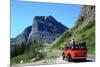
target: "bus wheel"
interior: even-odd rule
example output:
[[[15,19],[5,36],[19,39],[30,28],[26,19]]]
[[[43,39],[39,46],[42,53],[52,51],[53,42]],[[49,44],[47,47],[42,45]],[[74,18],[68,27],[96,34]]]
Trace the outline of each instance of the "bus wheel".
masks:
[[[72,60],[70,53],[69,55],[68,53],[67,58],[68,62],[71,62]]]

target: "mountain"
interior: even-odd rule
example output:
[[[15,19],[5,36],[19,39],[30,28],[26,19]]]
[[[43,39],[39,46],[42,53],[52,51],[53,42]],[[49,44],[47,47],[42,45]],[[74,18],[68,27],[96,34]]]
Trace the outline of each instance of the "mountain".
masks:
[[[15,38],[11,38],[11,45],[14,44],[18,45],[22,43],[26,43],[25,44],[30,42],[34,42],[34,40],[39,42],[46,43],[52,43],[58,36],[62,34],[67,30],[68,30],[68,28],[56,20],[51,16],[35,16],[33,20],[33,24],[32,25],[27,27],[24,31]]]
[[[86,41],[86,44],[88,49],[88,53],[93,54],[95,53],[95,6],[91,5],[84,5],[83,7],[82,5],[81,11],[78,18],[77,17],[77,21],[76,21],[74,26],[72,28],[65,32],[55,40],[52,44],[52,45],[49,46],[49,48],[54,49],[63,49],[64,48],[64,44],[67,42],[68,42],[69,39],[74,38],[75,40]]]
[[[19,45],[23,43],[26,44],[27,41],[32,28],[32,26],[28,26],[24,31],[15,38],[11,38],[10,41],[11,45]]]
[[[43,44],[50,44],[51,43],[58,37],[66,31],[68,30],[68,28],[59,22],[51,16],[35,16],[33,20],[33,22],[31,26],[29,26],[25,29],[24,30],[23,32],[16,37],[15,38],[11,38],[10,41],[11,51],[12,57],[14,53],[14,57],[17,53],[18,56],[22,50],[23,53],[22,49],[25,49],[22,47],[26,47],[24,48],[29,47],[27,45],[31,43],[34,43],[35,41]]]
[[[45,43],[51,43],[60,35],[65,32],[68,28],[67,28],[59,22],[55,20],[52,16],[46,16],[48,17],[44,16],[35,16],[33,20],[32,29],[32,30],[29,35],[28,42],[33,42],[34,40]]]

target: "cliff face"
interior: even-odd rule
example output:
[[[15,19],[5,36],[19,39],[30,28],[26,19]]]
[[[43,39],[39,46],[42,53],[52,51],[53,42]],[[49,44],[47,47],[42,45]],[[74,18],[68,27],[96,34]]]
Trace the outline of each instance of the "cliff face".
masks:
[[[24,31],[15,38],[11,38],[11,45],[16,45],[14,44],[18,45],[23,43],[26,44],[30,42],[34,42],[34,40],[42,43],[51,43],[52,42],[59,36],[67,30],[69,29],[63,25],[59,22],[55,20],[52,16],[35,16],[33,20],[33,24],[32,25],[27,27]]]
[[[32,30],[29,36],[28,41],[28,42],[32,41],[31,42],[35,40],[41,42],[45,43],[49,43],[53,42],[56,38],[68,29],[69,28],[67,28],[63,25],[57,21],[51,16],[46,16],[48,17],[42,16],[36,16],[33,21],[32,28]]]
[[[76,20],[76,25],[79,24],[87,19],[91,17],[92,18],[91,21],[94,21],[95,15],[95,6],[90,5],[92,6],[86,5],[84,5],[81,9],[81,11],[77,21]]]

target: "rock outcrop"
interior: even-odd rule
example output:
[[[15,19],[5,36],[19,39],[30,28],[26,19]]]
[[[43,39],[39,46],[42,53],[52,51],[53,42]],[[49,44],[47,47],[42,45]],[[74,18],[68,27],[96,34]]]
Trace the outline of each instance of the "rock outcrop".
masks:
[[[67,28],[59,22],[55,20],[52,16],[44,17],[46,16],[35,16],[34,21],[33,19],[32,30],[29,36],[28,41],[28,42],[32,41],[31,42],[35,40],[41,42],[46,43],[50,43],[54,41],[58,36],[65,32],[68,28]]]
[[[95,18],[95,6],[90,5],[92,6],[88,5],[84,5],[81,9],[81,11],[77,21],[76,20],[76,25],[79,24],[88,18],[91,18],[89,17],[94,18]],[[91,21],[94,21],[94,19],[91,19]]]

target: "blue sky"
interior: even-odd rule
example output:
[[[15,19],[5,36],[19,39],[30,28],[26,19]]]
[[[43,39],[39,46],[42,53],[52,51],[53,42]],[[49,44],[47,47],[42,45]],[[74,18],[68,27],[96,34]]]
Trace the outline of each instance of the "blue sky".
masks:
[[[73,4],[75,5],[69,4],[61,4],[47,3],[31,2],[25,2],[21,1],[11,0],[11,37],[15,37],[19,34],[23,32],[24,29],[28,26],[32,25],[32,21],[35,15],[36,16],[49,16],[49,15],[53,16],[56,20],[60,22],[66,26],[70,28],[72,27],[77,19],[77,18],[79,15],[81,7],[81,5],[77,5]]]

